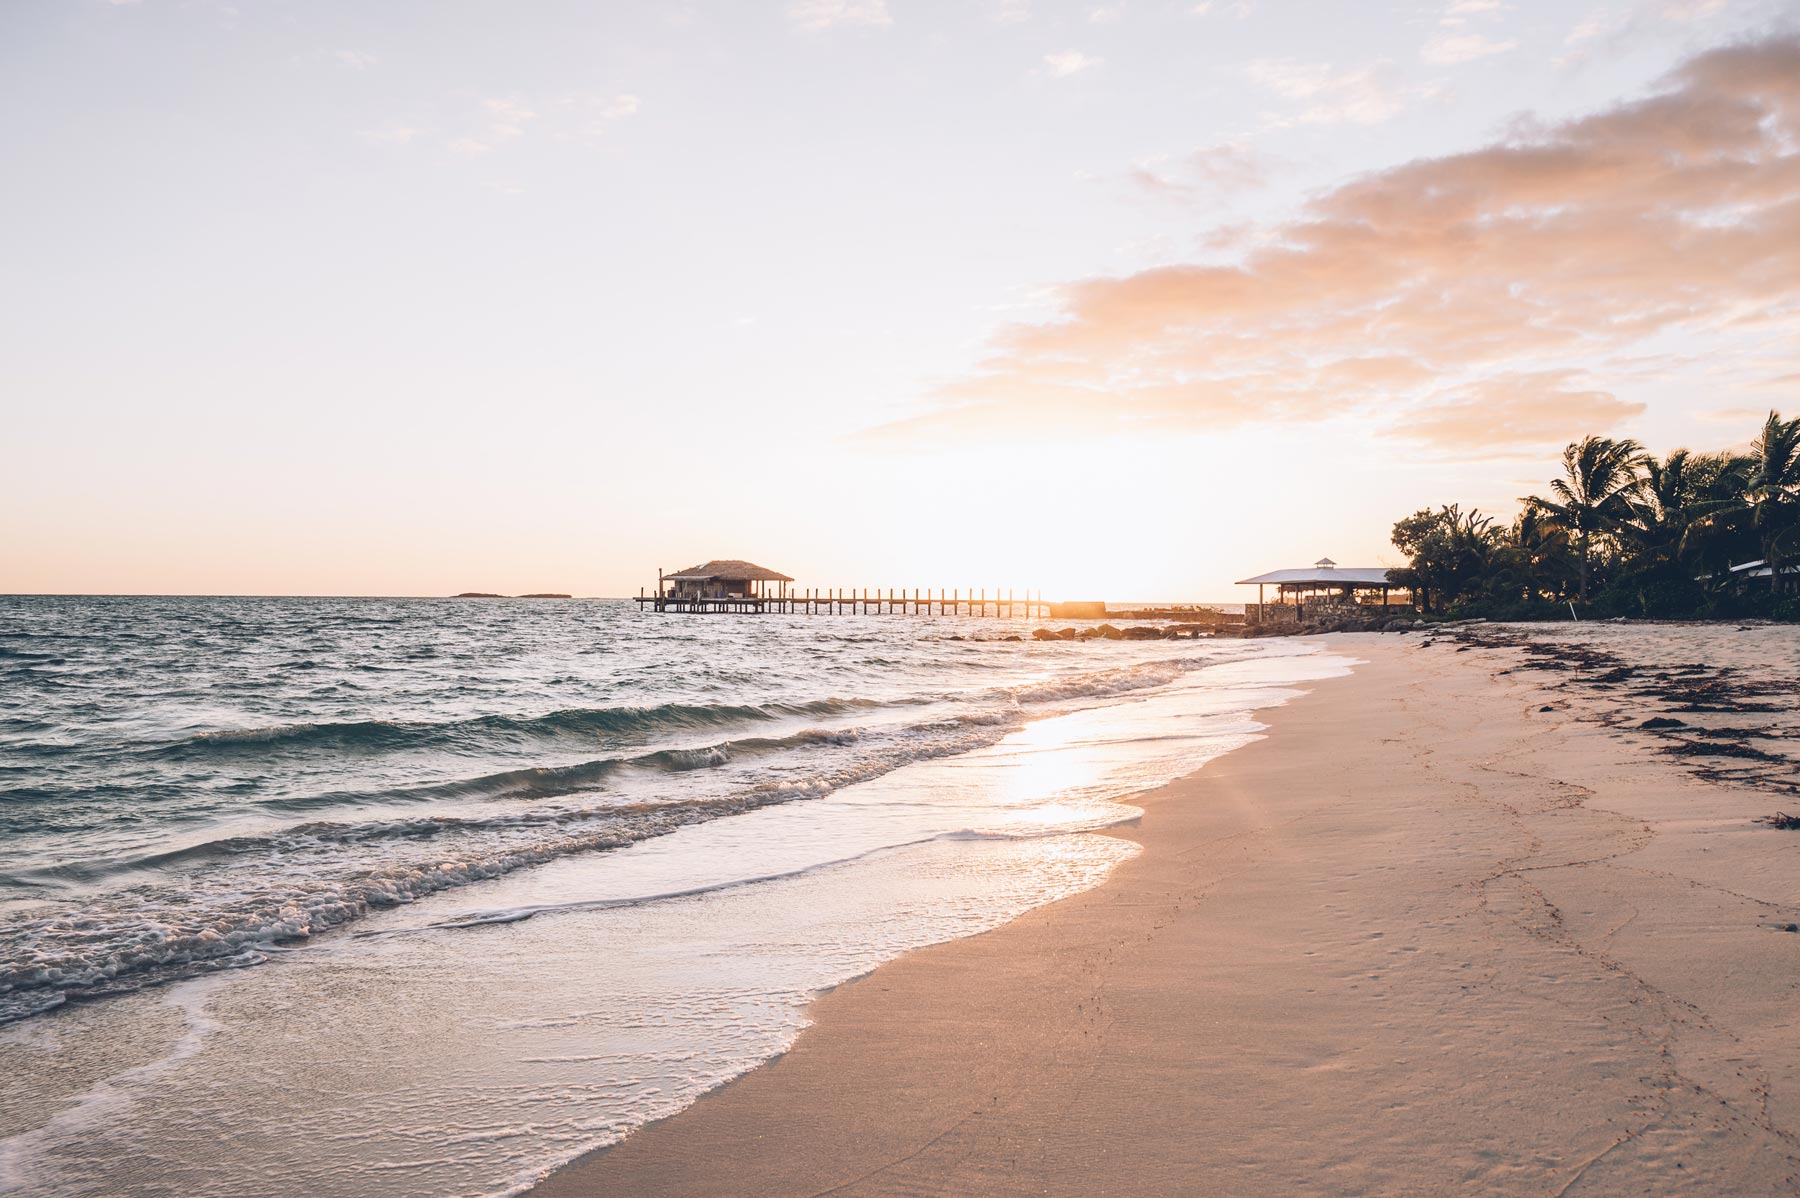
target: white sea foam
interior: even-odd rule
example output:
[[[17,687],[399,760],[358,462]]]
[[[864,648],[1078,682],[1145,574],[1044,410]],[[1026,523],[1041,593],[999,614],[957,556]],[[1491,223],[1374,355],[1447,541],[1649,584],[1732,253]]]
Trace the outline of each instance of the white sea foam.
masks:
[[[47,1146],[78,1140],[128,1118],[130,1107],[139,1100],[144,1087],[194,1057],[220,1025],[206,1011],[207,1001],[216,984],[215,979],[190,979],[166,990],[164,1002],[181,1016],[182,1028],[164,1053],[149,1062],[108,1075],[73,1096],[36,1128],[0,1140],[0,1194],[51,1193],[57,1185]]]

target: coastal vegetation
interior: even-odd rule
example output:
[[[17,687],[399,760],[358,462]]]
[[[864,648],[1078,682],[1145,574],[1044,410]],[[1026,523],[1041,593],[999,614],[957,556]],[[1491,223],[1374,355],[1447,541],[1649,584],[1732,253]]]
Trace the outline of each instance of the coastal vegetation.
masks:
[[[1452,504],[1416,512],[1394,524],[1393,543],[1409,558],[1409,566],[1389,572],[1394,584],[1408,587],[1424,609],[1454,615],[1514,619],[1621,616],[1666,619],[1758,617],[1800,622],[1800,418],[1788,419],[1771,410],[1746,452],[1675,450],[1658,459],[1633,440],[1587,436],[1566,446],[1559,476],[1549,481],[1547,495],[1522,496],[1519,514],[1509,525],[1486,513]]]

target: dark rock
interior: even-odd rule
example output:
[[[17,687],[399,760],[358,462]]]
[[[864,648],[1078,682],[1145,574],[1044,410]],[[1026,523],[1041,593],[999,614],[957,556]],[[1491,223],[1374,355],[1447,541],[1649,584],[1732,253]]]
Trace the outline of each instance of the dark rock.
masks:
[[[1148,627],[1136,626],[1122,632],[1122,639],[1129,640],[1141,640],[1160,639],[1161,633],[1159,629]]]
[[[1124,635],[1122,630],[1110,624],[1101,624],[1092,630],[1105,639],[1123,639]]]
[[[1556,709],[1550,705],[1544,705],[1537,710],[1541,713],[1545,713],[1552,712]]]
[[[1640,723],[1637,727],[1641,729],[1657,729],[1685,727],[1687,722],[1675,718],[1665,717],[1653,717]]]
[[[1036,641],[1052,641],[1062,639],[1057,632],[1047,628],[1038,628],[1032,632],[1032,639]]]

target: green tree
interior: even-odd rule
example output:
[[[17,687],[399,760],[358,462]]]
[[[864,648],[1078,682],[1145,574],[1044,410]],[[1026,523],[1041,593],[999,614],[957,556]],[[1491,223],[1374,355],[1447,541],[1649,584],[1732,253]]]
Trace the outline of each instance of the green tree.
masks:
[[[1751,465],[1748,458],[1730,453],[1696,453],[1683,449],[1671,452],[1662,462],[1646,461],[1643,482],[1624,532],[1636,551],[1641,567],[1667,566],[1680,571],[1681,578],[1692,579],[1695,571],[1721,579],[1734,561],[1755,550],[1754,537],[1748,534],[1749,510],[1743,500]]]
[[[1628,501],[1630,511],[1621,528],[1622,534],[1642,557],[1662,562],[1675,560],[1680,554],[1683,540],[1692,518],[1695,498],[1694,457],[1688,449],[1676,449],[1660,462],[1653,458],[1644,459],[1640,486]]]
[[[1782,569],[1800,542],[1800,418],[1783,421],[1777,411],[1771,411],[1751,449],[1744,498],[1763,556],[1771,570],[1771,582],[1775,591],[1785,590]]]
[[[1428,611],[1435,605],[1440,608],[1479,591],[1494,564],[1494,555],[1503,538],[1493,527],[1493,518],[1474,510],[1464,512],[1455,503],[1435,509],[1423,509],[1395,523],[1391,540],[1409,559],[1410,566],[1388,571],[1390,582],[1409,588]]]
[[[1520,581],[1526,598],[1565,598],[1578,572],[1567,532],[1532,504],[1526,504],[1510,529],[1509,539],[1519,560]]]
[[[1540,513],[1543,518],[1563,529],[1573,541],[1578,568],[1578,597],[1585,602],[1596,544],[1619,529],[1632,512],[1631,504],[1640,484],[1639,468],[1645,459],[1642,447],[1633,440],[1588,436],[1567,446],[1562,457],[1564,477],[1551,481],[1553,500],[1530,495],[1520,501]]]

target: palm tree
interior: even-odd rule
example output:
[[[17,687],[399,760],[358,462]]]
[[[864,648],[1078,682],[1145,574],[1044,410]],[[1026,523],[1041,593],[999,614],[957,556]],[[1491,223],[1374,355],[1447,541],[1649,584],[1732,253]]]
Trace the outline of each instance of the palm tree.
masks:
[[[1744,497],[1752,469],[1752,460],[1741,454],[1725,453],[1687,454],[1681,473],[1686,505],[1680,514],[1681,531],[1674,547],[1677,559],[1717,580],[1725,575],[1733,562],[1753,554],[1756,542],[1749,526],[1751,514]],[[1647,480],[1646,489],[1666,490],[1667,483],[1656,485]]]
[[[1594,538],[1616,531],[1631,514],[1631,503],[1641,483],[1638,469],[1646,459],[1641,445],[1630,439],[1615,440],[1591,435],[1566,446],[1563,456],[1564,478],[1551,481],[1555,501],[1533,496],[1520,500],[1566,530],[1574,538],[1579,566],[1579,598],[1586,601]]]
[[[1673,560],[1677,555],[1691,515],[1690,509],[1694,482],[1690,468],[1694,458],[1687,449],[1676,449],[1660,462],[1651,457],[1644,460],[1640,485],[1628,501],[1631,513],[1620,531],[1634,544],[1642,556],[1659,561]]]
[[[1561,526],[1546,518],[1545,512],[1528,502],[1521,510],[1510,531],[1510,540],[1523,557],[1524,582],[1531,598],[1549,595],[1558,599],[1566,595],[1569,579],[1576,572],[1571,546],[1566,532]]]
[[[1800,538],[1800,418],[1784,421],[1776,411],[1771,411],[1750,451],[1750,469],[1744,492],[1744,502],[1750,510],[1752,525],[1761,543],[1764,557],[1770,567],[1773,590],[1782,591],[1782,565]]]

